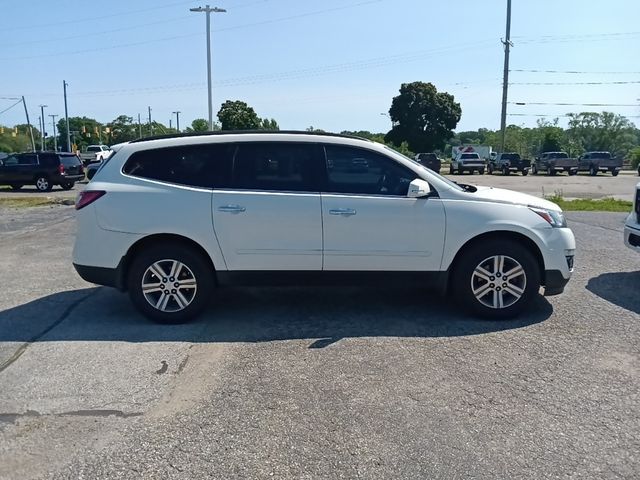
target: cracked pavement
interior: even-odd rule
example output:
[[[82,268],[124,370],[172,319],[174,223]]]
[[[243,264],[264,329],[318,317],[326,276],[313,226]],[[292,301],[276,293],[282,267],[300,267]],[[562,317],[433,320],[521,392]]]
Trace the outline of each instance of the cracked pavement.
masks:
[[[640,258],[622,246],[622,214],[567,213],[578,242],[576,273],[562,296],[538,299],[532,312],[516,321],[492,322],[471,319],[443,300],[422,290],[265,288],[230,289],[218,292],[203,318],[189,325],[157,326],[136,315],[126,295],[82,282],[71,266],[70,255],[74,228],[72,207],[0,210],[0,218],[15,220],[0,222],[0,268],[11,273],[10,288],[0,288],[0,479],[235,478],[638,478],[640,474]]]

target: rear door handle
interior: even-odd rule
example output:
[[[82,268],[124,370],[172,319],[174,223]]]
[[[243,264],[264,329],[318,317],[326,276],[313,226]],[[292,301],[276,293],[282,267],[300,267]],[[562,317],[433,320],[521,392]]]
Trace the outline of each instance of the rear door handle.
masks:
[[[345,208],[341,208],[337,209],[333,209],[329,210],[329,214],[332,215],[350,216],[355,215],[357,213],[355,209]]]
[[[228,213],[241,213],[246,211],[246,208],[242,206],[238,205],[226,205],[218,207],[218,211]]]

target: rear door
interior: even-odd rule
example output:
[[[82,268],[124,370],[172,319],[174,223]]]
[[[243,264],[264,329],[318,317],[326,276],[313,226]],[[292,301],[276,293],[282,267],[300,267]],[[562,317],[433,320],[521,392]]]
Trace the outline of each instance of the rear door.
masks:
[[[82,167],[82,163],[76,155],[72,154],[59,154],[59,159],[64,168],[65,172],[67,176],[72,176],[83,175],[84,172]]]
[[[213,196],[213,220],[215,232],[228,268],[233,271],[278,270],[319,271],[322,267],[322,222],[319,183],[323,169],[322,147],[311,143],[269,142],[239,142],[235,156],[231,188],[215,190]]]
[[[445,235],[445,217],[443,205],[439,198],[407,198],[408,184],[419,176],[386,155],[354,147],[326,145],[327,173],[326,193],[322,193],[322,207],[324,258],[324,270],[337,271],[438,271],[440,267]],[[366,170],[353,168],[354,161],[359,166],[363,164],[362,159],[366,162]]]

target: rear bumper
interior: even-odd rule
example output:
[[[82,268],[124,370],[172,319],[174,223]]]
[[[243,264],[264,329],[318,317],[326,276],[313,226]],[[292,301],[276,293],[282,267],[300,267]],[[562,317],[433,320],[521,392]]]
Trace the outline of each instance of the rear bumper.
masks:
[[[115,268],[108,268],[73,264],[74,267],[81,278],[88,282],[100,285],[117,288],[119,290],[124,291],[125,289],[122,262]]]
[[[640,224],[637,229],[628,225],[625,225],[624,230],[624,242],[627,247],[637,252],[640,252]],[[630,217],[635,214],[631,213]]]
[[[62,175],[57,177],[56,180],[59,183],[66,183],[75,182],[79,181],[84,180],[85,177],[83,173],[82,175],[66,175],[62,176]]]

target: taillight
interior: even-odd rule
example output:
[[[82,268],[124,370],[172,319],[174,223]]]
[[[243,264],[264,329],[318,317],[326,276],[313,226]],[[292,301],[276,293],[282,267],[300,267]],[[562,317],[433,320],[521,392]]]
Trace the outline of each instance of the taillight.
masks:
[[[58,167],[58,172],[59,174],[63,174],[65,173],[65,169],[63,164],[59,164]]]
[[[106,194],[106,191],[94,190],[90,190],[88,191],[86,190],[79,193],[76,200],[75,209],[79,210],[92,203],[101,197]]]

